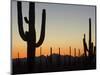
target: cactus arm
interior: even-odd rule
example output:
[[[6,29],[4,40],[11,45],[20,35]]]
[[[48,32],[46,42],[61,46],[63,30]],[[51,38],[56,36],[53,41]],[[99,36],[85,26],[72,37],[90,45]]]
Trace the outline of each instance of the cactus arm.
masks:
[[[36,43],[36,47],[38,47],[43,43],[45,36],[45,27],[46,17],[46,13],[45,9],[43,9],[42,16],[42,21],[41,32],[39,41]]]
[[[24,17],[25,22],[28,24],[29,24],[29,19],[28,21],[27,17]]]
[[[18,25],[19,33],[21,37],[25,42],[26,40],[26,36],[23,29],[23,24],[22,13],[22,9],[21,2],[19,0],[17,3],[18,16]]]

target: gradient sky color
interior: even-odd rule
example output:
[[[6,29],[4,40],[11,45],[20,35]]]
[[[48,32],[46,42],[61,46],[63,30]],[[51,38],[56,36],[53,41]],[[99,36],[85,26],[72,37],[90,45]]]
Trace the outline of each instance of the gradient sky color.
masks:
[[[72,48],[72,56],[75,48],[77,49],[77,54],[79,48],[80,50],[82,55],[83,51],[83,35],[85,32],[86,36],[86,41],[88,46],[88,42],[89,26],[89,17],[91,18],[92,26],[92,40],[95,46],[95,14],[96,7],[94,6],[85,5],[81,5],[63,4],[45,3],[36,2],[35,5],[35,19],[36,37],[37,42],[40,36],[41,25],[42,11],[44,9],[46,9],[46,34],[45,39],[42,45],[41,44],[42,50],[42,54],[45,55],[49,55],[50,47],[54,48],[53,49],[53,53],[58,53],[58,49],[60,46],[61,50],[61,53],[62,55],[69,54],[69,46],[73,47]],[[27,45],[25,41],[23,41],[19,34],[18,30],[17,15],[17,1],[12,1],[12,58],[16,58],[18,57],[17,55],[18,51],[20,55],[20,58],[26,57],[27,47]],[[22,9],[23,17],[27,16],[28,17],[29,6],[29,2],[22,2]],[[26,31],[28,31],[28,26],[23,19],[23,24],[25,32]],[[39,56],[40,53],[39,52],[40,47],[38,48],[36,48],[36,56]]]

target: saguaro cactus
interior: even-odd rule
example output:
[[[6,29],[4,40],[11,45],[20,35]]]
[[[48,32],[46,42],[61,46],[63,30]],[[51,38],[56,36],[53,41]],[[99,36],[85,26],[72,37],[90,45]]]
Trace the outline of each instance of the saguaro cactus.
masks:
[[[74,57],[76,57],[76,48],[74,48]]]
[[[57,61],[59,66],[61,64],[60,55],[60,49],[59,47],[58,59],[59,60]]]
[[[60,55],[60,47],[59,49],[59,57]]]
[[[69,48],[69,55],[71,58],[71,45]]]
[[[91,40],[91,18],[89,18],[89,47],[87,49],[87,43],[86,45],[85,38],[84,36],[83,43],[84,49],[88,51],[89,61],[90,63],[93,56],[93,51],[94,51],[93,47],[94,49],[93,42]],[[85,34],[83,35],[85,36]],[[84,43],[85,42],[85,45]]]
[[[52,46],[50,49],[50,62],[52,65]]]
[[[71,65],[71,45],[69,48],[69,65]]]
[[[74,48],[74,64],[76,64],[76,48]]]
[[[84,55],[87,56],[87,53],[85,53],[89,50],[87,50],[87,46],[85,38],[85,33],[84,35],[83,41],[84,51]]]
[[[80,49],[78,49],[78,55],[80,58]]]
[[[40,46],[43,42],[45,37],[45,27],[46,17],[46,13],[45,9],[43,9],[42,14],[42,20],[41,33],[39,41],[36,43],[36,38],[35,23],[35,3],[34,2],[30,2],[29,5],[29,18],[25,17],[24,18],[25,22],[29,25],[28,29],[29,27],[29,31],[26,31],[24,34],[23,22],[22,9],[22,5],[20,1],[18,1],[17,4],[18,18],[18,25],[19,33],[22,39],[27,42],[27,60],[29,71],[33,70],[32,69],[32,65],[34,65],[35,56],[35,52],[36,48]]]
[[[89,52],[89,54],[90,60],[93,54],[93,42],[91,42],[91,19],[89,17],[89,50],[88,48]]]

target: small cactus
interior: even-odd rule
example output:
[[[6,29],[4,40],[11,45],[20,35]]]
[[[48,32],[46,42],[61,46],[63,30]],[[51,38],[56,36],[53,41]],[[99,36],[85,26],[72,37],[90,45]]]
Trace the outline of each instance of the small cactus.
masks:
[[[60,55],[60,47],[59,49],[59,57]]]
[[[74,48],[74,57],[76,57],[76,48]]]
[[[76,64],[76,48],[74,48],[74,64]]]
[[[58,61],[57,60],[59,66],[61,64],[60,55],[60,47],[59,50]]]
[[[50,49],[50,62],[52,65],[52,46]]]
[[[71,56],[71,45],[69,48],[69,56]]]

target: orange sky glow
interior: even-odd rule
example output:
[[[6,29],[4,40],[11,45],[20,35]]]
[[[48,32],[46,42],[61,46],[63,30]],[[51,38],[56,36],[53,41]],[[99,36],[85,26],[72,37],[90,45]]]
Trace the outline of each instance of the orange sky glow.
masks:
[[[41,27],[42,9],[46,9],[46,27],[45,38],[42,45],[36,49],[36,55],[34,56],[40,56],[40,47],[43,47],[42,48],[42,54],[46,56],[50,54],[50,47],[52,47],[53,53],[58,53],[58,48],[61,48],[61,55],[69,55],[69,48],[71,45],[71,55],[74,56],[74,48],[76,48],[76,54],[78,57],[79,50],[80,48],[80,54],[81,56],[84,52],[83,47],[83,40],[84,32],[86,35],[86,42],[88,46],[89,30],[89,18],[91,18],[91,30],[92,36],[91,34],[92,40],[92,41],[95,47],[95,23],[96,25],[95,18],[95,6],[73,5],[62,4],[44,3],[40,3],[36,2],[35,5],[35,20],[36,38],[36,43],[39,40],[41,28]],[[13,1],[12,4],[12,58],[18,58],[18,52],[20,58],[26,58],[27,56],[27,42],[23,40],[22,39],[19,34],[18,30],[18,26],[17,9],[17,1]],[[28,13],[29,3],[27,2],[22,2],[22,11],[23,17],[30,15]],[[24,31],[28,31],[28,26],[23,19],[23,27]]]

